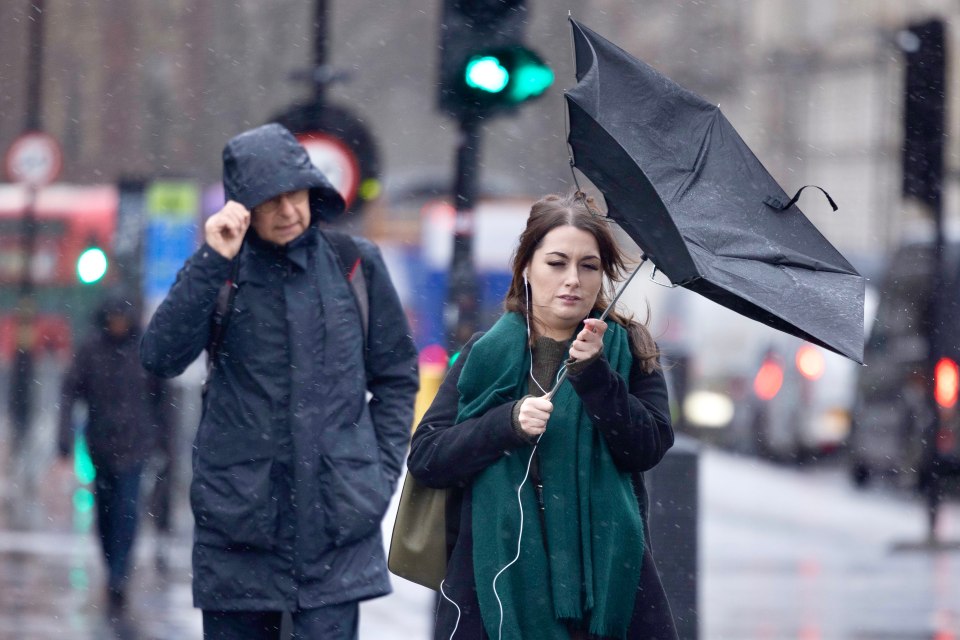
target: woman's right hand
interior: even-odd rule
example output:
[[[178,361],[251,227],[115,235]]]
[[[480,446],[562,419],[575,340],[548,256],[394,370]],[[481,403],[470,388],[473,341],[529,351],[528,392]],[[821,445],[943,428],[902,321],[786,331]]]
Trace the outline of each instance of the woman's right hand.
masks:
[[[549,400],[543,397],[538,397],[530,396],[522,400],[518,416],[520,427],[523,433],[531,437],[538,437],[545,431],[547,423],[553,410],[553,403]]]

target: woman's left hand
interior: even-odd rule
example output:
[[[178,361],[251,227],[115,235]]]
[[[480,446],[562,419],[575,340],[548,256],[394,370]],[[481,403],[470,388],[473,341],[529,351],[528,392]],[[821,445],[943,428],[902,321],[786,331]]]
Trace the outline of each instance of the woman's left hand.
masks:
[[[570,357],[579,361],[588,360],[598,355],[602,352],[603,346],[602,339],[607,327],[606,323],[600,320],[592,318],[584,320],[584,328],[576,337],[571,345],[569,352]]]

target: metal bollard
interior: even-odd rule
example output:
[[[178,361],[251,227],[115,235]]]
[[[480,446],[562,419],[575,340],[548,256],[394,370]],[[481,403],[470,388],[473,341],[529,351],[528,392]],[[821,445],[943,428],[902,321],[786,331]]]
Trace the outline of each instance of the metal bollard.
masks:
[[[645,475],[650,501],[649,510],[651,542],[655,551],[660,577],[670,603],[679,636],[682,640],[697,640],[699,631],[698,616],[698,530],[699,492],[698,487],[700,444],[689,436],[677,435],[674,445],[659,464]]]

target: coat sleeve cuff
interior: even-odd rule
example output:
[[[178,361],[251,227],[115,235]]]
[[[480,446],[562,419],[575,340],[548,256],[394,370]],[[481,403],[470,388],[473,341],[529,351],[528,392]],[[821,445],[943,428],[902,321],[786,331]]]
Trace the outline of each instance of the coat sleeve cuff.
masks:
[[[514,403],[511,415],[511,421],[514,432],[518,437],[528,443],[532,443],[536,441],[536,437],[533,437],[527,434],[522,430],[519,420],[519,414],[522,402],[527,398],[532,397],[531,395],[527,395]]]
[[[601,353],[592,358],[582,361],[576,361],[567,366],[570,380],[582,388],[589,386],[591,382],[602,380],[604,378],[596,374],[610,371],[609,365]]]
[[[217,290],[231,277],[234,260],[224,257],[206,243],[203,243],[186,262],[182,271],[183,275],[206,290]]]
[[[569,375],[575,376],[581,373],[597,360],[600,359],[602,352],[599,352],[586,360],[579,360],[569,359],[565,362]]]
[[[228,278],[230,274],[230,270],[233,260],[227,258],[222,255],[205,242],[204,242],[193,255],[190,260],[192,266],[205,272],[214,273],[218,275],[222,274]]]

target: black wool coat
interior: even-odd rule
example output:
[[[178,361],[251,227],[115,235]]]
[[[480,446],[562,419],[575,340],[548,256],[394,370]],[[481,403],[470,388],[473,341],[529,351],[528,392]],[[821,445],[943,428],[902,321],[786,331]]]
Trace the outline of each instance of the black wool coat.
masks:
[[[449,489],[446,513],[448,558],[447,572],[439,602],[435,632],[436,640],[448,638],[456,625],[456,639],[481,640],[487,638],[480,615],[474,580],[472,526],[472,478],[502,456],[512,452],[529,451],[530,443],[516,432],[512,423],[513,401],[494,408],[483,415],[455,425],[459,398],[457,383],[472,346],[482,334],[477,334],[468,343],[442,383],[435,399],[414,433],[408,464],[409,472],[425,486]],[[676,640],[677,636],[671,612],[655,565],[649,533],[647,496],[642,473],[656,465],[674,442],[666,386],[661,370],[643,374],[635,358],[629,381],[625,381],[610,366],[605,357],[601,356],[567,378],[601,432],[617,467],[630,474],[644,523],[645,549],[636,599],[628,637],[639,640]],[[456,602],[459,610],[449,600]]]

